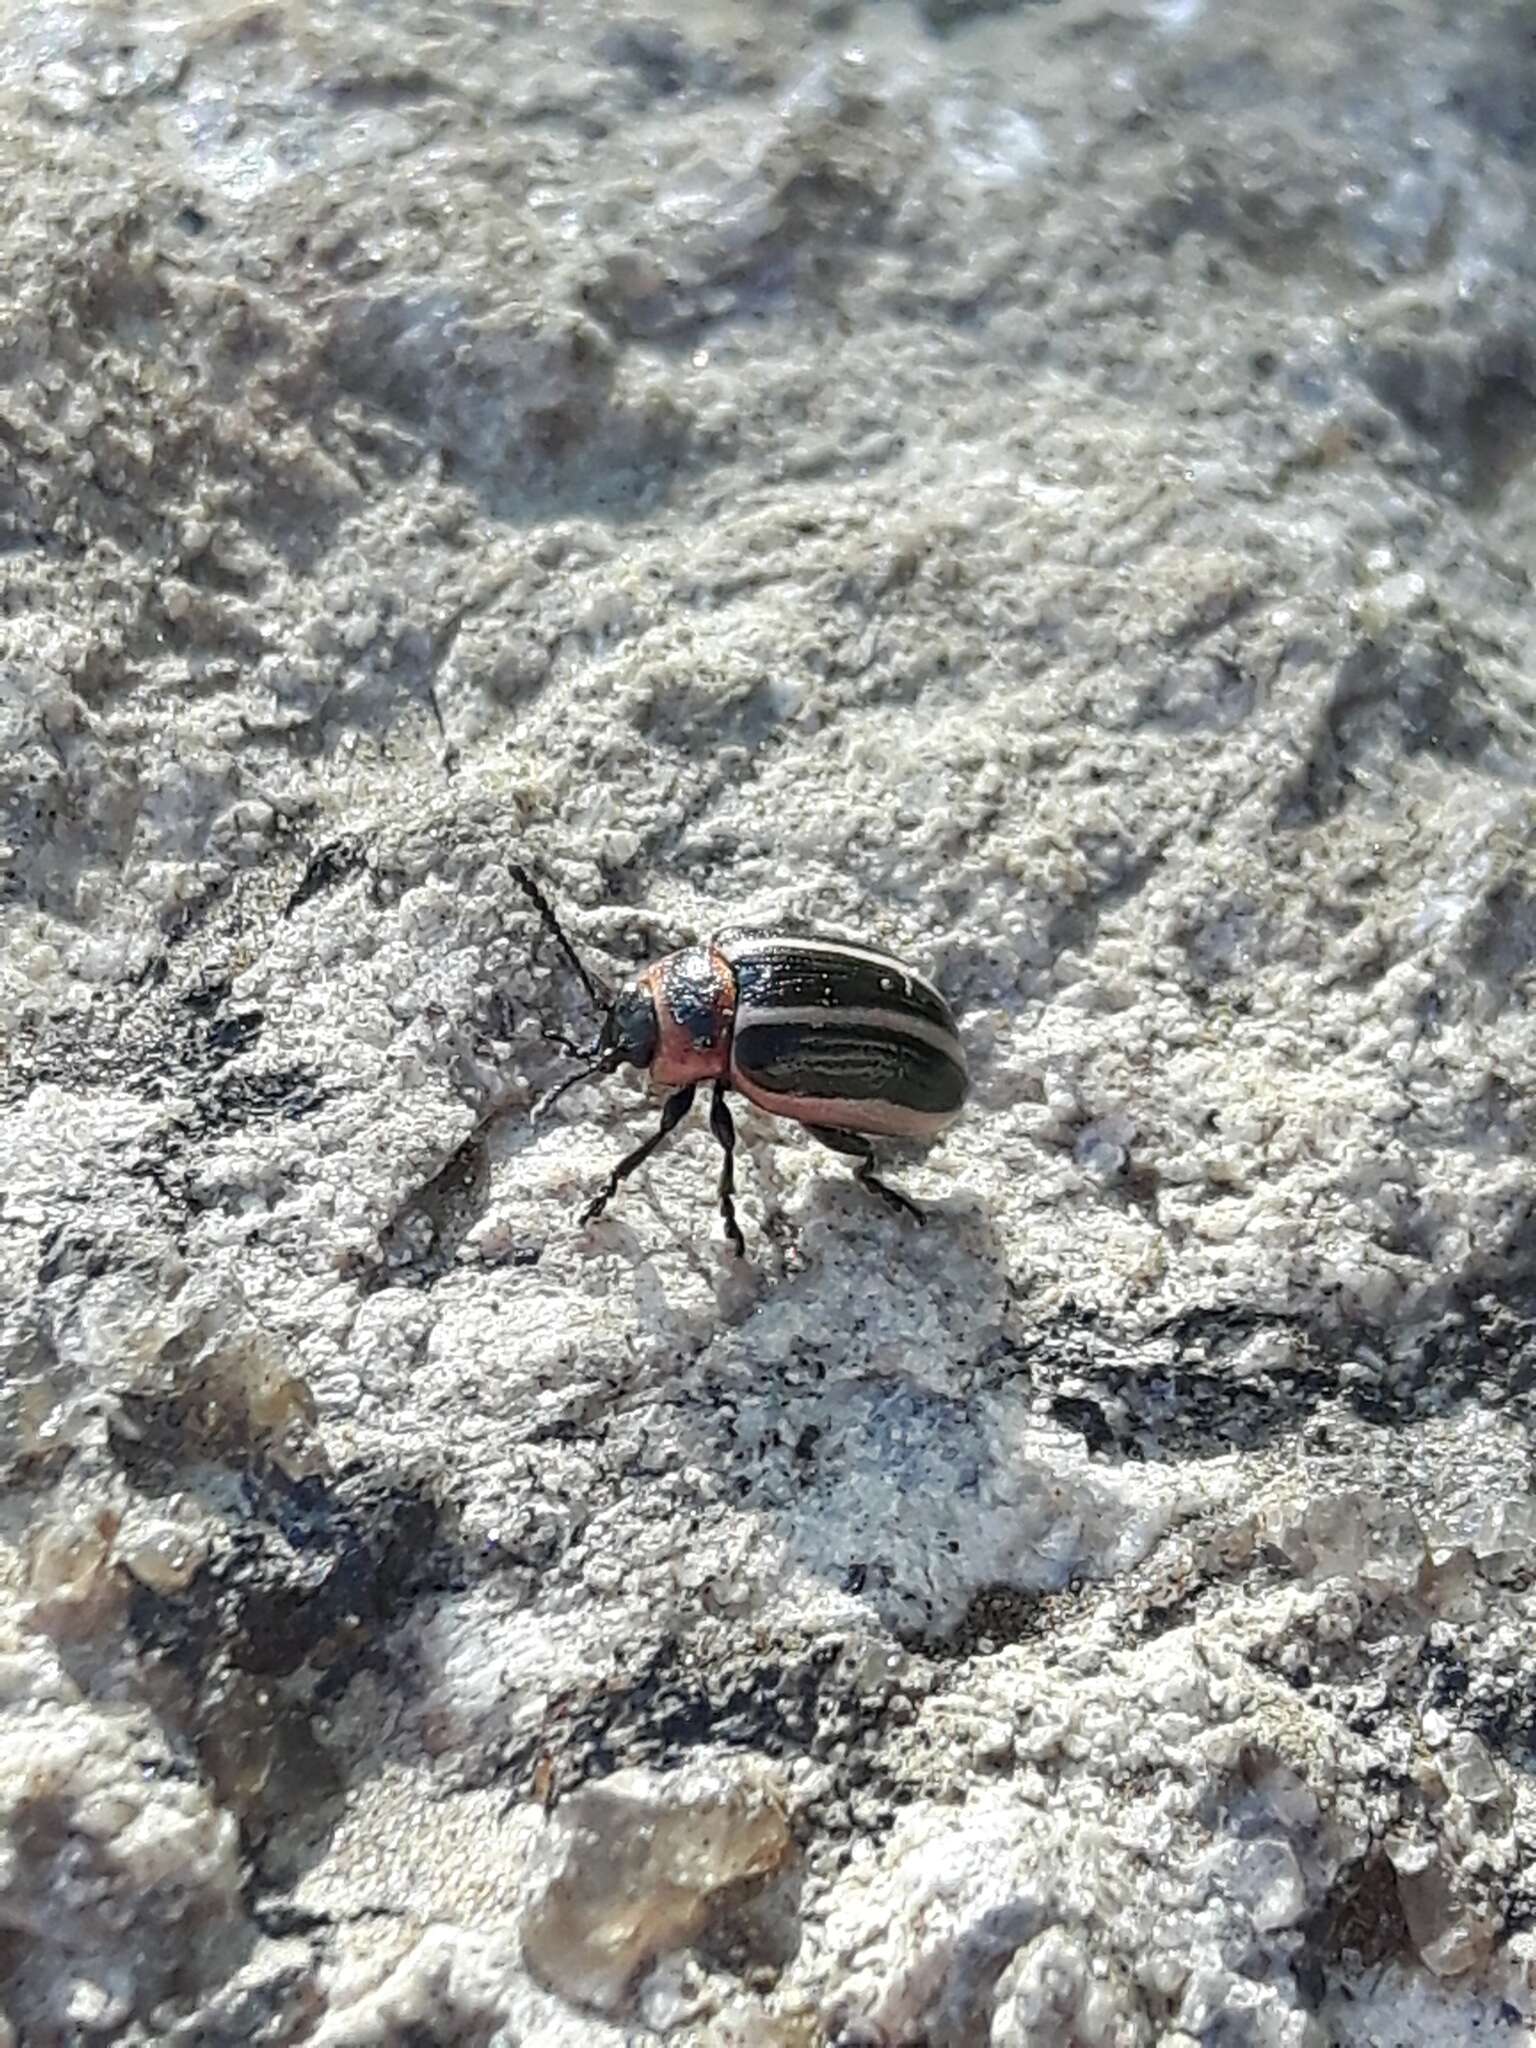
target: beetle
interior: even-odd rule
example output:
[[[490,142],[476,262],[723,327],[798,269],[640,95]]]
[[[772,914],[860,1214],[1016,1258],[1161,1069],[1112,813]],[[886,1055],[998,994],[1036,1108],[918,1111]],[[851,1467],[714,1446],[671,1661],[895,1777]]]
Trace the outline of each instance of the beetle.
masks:
[[[547,1033],[584,1064],[533,1105],[535,1122],[569,1087],[627,1064],[647,1071],[653,1088],[665,1094],[659,1127],[612,1168],[605,1185],[581,1212],[583,1223],[600,1218],[621,1185],[667,1138],[692,1108],[700,1083],[711,1082],[710,1127],[724,1154],[717,1195],[725,1230],[738,1257],[746,1252],[734,1206],[735,1125],[726,1098],[732,1088],[758,1108],[803,1124],[822,1144],[857,1161],[855,1177],[894,1209],[926,1223],[919,1205],[877,1176],[874,1138],[929,1143],[959,1115],[969,1087],[966,1061],[951,1008],[930,981],[884,949],[823,934],[734,927],[663,957],[612,993],[583,964],[542,891],[527,870],[511,864],[510,871],[582,983],[601,1020],[596,1037],[585,1047]]]

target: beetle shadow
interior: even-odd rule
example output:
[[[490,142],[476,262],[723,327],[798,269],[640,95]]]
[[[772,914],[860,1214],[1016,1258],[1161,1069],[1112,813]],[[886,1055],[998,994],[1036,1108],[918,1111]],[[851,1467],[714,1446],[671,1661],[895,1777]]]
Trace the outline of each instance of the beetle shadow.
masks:
[[[895,1213],[835,1166],[817,1184],[792,1236],[770,1224],[755,1237],[750,1282],[735,1282],[732,1264],[710,1262],[721,1311],[720,1326],[673,1382],[668,1404],[691,1463],[741,1474],[738,1507],[763,1517],[763,1537],[792,1572],[806,1572],[874,1608],[890,1628],[917,1632],[962,1609],[975,1582],[1016,1575],[1057,1584],[1070,1568],[1048,1557],[1049,1529],[1024,1536],[1010,1509],[1035,1466],[1021,1448],[1034,1395],[1014,1371],[977,1370],[977,1359],[1001,1357],[1016,1292],[1000,1236],[984,1202],[960,1191],[925,1203],[926,1227]],[[1052,1441],[1070,1454],[1071,1435],[1056,1427]],[[651,1315],[649,1295],[637,1292],[636,1306]],[[1038,1538],[1040,1560],[1022,1554]]]

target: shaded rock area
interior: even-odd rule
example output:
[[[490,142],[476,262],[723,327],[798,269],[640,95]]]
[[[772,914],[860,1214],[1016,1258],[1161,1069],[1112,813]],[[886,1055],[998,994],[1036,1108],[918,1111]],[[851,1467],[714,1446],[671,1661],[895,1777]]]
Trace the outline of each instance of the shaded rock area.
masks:
[[[1535,1033],[1536,35],[1524,6],[1169,0],[730,1],[11,7],[0,76],[0,2044],[720,2043],[720,2048],[1428,2048],[1531,2037],[1536,2011]],[[610,978],[720,923],[797,917],[897,947],[954,999],[974,1072],[967,1117],[900,1181],[930,1208],[926,1231],[888,1213],[794,1128],[741,1117],[742,1265],[720,1243],[709,1132],[679,1133],[594,1227],[576,1214],[649,1115],[630,1082],[577,1088],[535,1129],[525,1113],[593,1019],[507,866],[534,868]]]

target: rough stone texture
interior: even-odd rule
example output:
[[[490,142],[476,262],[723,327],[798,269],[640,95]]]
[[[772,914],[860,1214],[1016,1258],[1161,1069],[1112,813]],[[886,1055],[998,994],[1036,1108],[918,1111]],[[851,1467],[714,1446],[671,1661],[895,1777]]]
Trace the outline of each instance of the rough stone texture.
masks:
[[[615,2045],[645,2030],[726,2048],[1430,2048],[1528,2036],[1536,2008],[1536,1495],[1530,1486],[1536,1321],[1536,732],[1530,573],[1536,553],[1536,40],[1526,8],[1432,0],[1153,0],[242,5],[10,7],[0,42],[0,1466],[0,2041]],[[935,972],[960,1010],[976,1077],[971,1114],[906,1182],[934,1211],[919,1235],[792,1130],[743,1119],[744,1268],[719,1243],[708,1132],[678,1138],[591,1230],[574,1212],[641,1124],[634,1090],[581,1088],[535,1131],[524,1111],[561,1068],[540,1029],[591,1023],[505,867],[531,863],[613,975],[724,918],[794,915],[896,944]],[[608,1897],[592,1829],[622,1805]],[[770,1855],[720,1818],[769,1814]]]

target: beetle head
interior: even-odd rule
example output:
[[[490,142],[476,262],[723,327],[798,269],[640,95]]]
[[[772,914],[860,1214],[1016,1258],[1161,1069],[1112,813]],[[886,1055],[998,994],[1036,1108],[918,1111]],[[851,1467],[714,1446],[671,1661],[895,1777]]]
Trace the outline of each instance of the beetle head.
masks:
[[[640,982],[633,982],[623,986],[606,1012],[597,1048],[603,1056],[607,1072],[622,1064],[648,1068],[656,1056],[659,1026],[654,998]]]
[[[648,1066],[655,1057],[659,1028],[654,999],[638,981],[625,986],[605,1009],[598,1037],[586,1048],[568,1048],[586,1063],[544,1094],[534,1105],[531,1118],[536,1122],[560,1095],[593,1075],[614,1073],[620,1065]]]

